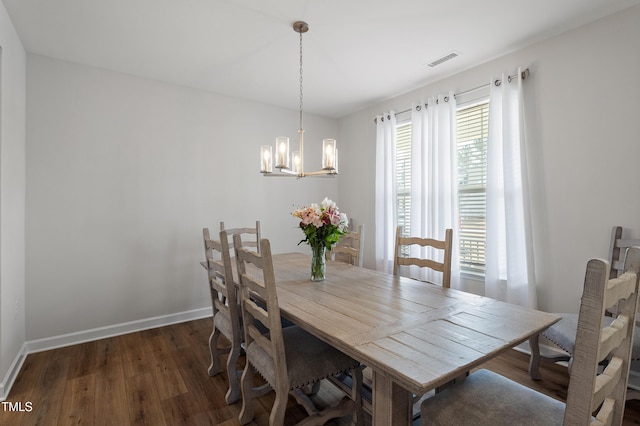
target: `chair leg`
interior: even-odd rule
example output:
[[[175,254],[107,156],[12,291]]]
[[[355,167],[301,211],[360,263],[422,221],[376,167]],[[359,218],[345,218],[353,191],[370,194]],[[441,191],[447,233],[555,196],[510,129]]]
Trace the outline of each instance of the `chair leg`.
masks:
[[[230,405],[236,402],[240,397],[240,390],[239,383],[238,372],[236,368],[236,363],[240,354],[240,346],[239,342],[233,342],[230,352],[227,359],[227,372],[229,383],[229,388],[226,394],[225,399],[226,403]]]
[[[214,376],[218,374],[221,370],[220,359],[220,353],[217,346],[219,337],[221,333],[218,329],[214,327],[209,339],[209,346],[211,357],[211,363],[209,367],[208,372],[209,376]]]
[[[287,388],[281,386],[281,389],[275,389],[276,395],[274,403],[270,414],[269,423],[270,426],[280,426],[284,424],[284,420],[288,401],[289,392]]]
[[[540,357],[539,338],[539,334],[536,334],[529,339],[529,343],[531,352],[529,368],[529,374],[533,380],[541,380],[541,374],[539,368],[541,356]]]
[[[239,416],[239,422],[243,425],[250,423],[254,417],[254,400],[256,396],[253,391],[254,369],[252,365],[247,360],[241,379],[242,401],[242,407]]]
[[[364,426],[362,398],[363,376],[363,370],[364,366],[360,366],[355,368],[351,372],[353,381],[351,397],[355,404],[354,415],[353,413],[352,424],[354,426]]]

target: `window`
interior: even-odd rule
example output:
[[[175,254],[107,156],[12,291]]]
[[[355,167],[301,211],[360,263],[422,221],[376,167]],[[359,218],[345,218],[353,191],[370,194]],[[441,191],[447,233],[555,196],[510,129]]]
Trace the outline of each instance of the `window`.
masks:
[[[411,202],[410,198],[411,186],[411,122],[405,122],[396,126],[396,179],[397,185],[396,189],[397,203],[397,225],[402,226],[403,236],[410,236],[410,212]],[[409,248],[403,245],[403,250]],[[408,256],[408,252],[402,254]]]
[[[457,129],[459,212],[459,259],[461,271],[484,275],[485,267],[486,210],[487,143],[489,103],[485,102],[474,106],[458,109],[457,114]]]
[[[481,103],[462,107],[457,110],[457,131],[459,211],[459,265],[462,272],[483,275],[485,270],[486,210],[486,175],[488,122],[489,104],[487,100]],[[398,218],[398,225],[402,225],[404,237],[410,235],[411,149],[411,122],[397,124],[396,131],[396,170],[397,194],[396,203]]]

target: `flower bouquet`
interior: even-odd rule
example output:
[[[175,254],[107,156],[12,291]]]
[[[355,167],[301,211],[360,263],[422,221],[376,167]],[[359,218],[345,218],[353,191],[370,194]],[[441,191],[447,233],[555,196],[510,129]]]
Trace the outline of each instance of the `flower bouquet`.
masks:
[[[330,249],[339,240],[340,236],[346,233],[348,225],[348,221],[347,217],[344,213],[340,213],[335,202],[325,197],[320,205],[313,203],[308,207],[304,207],[294,210],[292,215],[300,219],[299,225],[306,237],[297,244],[308,243],[312,250],[311,281],[321,281],[325,279],[326,265],[325,255],[326,249]]]

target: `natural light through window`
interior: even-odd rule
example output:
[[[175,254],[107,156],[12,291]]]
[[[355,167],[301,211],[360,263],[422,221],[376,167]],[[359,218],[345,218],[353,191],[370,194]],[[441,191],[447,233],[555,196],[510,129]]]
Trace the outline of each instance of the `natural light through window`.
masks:
[[[458,182],[459,200],[459,258],[461,271],[479,274],[485,273],[486,209],[487,144],[489,103],[485,102],[480,104],[458,110],[457,115]]]
[[[487,100],[482,102],[460,107],[457,112],[457,144],[458,160],[459,222],[457,231],[459,242],[459,264],[461,272],[480,275],[484,275],[485,267],[486,217],[486,178],[488,123],[489,104]],[[396,126],[396,201],[398,225],[403,226],[403,236],[411,235],[410,223],[411,161],[411,122],[402,122]]]

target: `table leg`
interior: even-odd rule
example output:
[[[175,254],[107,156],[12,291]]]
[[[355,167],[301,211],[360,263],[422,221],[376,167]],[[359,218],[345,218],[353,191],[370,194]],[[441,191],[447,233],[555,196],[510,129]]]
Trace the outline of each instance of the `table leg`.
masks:
[[[541,380],[541,374],[539,368],[540,359],[539,338],[539,334],[536,334],[529,339],[530,350],[531,352],[529,370],[530,375],[533,380]]]
[[[412,393],[393,382],[388,376],[378,373],[374,369],[373,374],[373,394],[372,409],[373,413],[372,426],[407,425],[411,425],[412,415]]]

